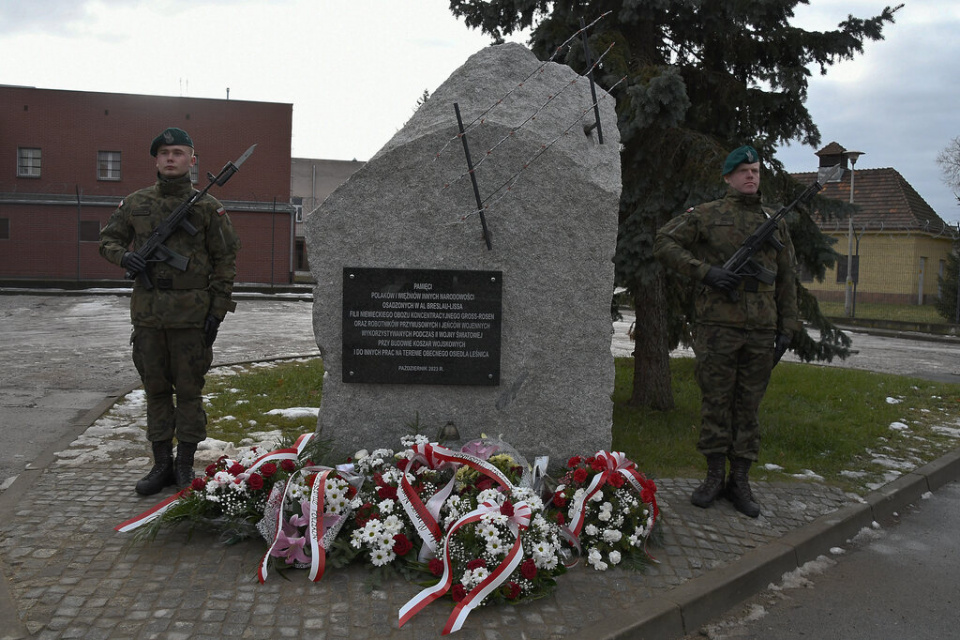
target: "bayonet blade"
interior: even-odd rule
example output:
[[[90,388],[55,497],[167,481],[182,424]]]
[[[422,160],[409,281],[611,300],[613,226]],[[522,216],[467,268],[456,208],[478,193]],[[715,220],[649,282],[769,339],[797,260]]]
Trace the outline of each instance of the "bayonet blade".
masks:
[[[239,168],[252,154],[257,144],[255,143],[248,148],[234,163],[234,167]]]

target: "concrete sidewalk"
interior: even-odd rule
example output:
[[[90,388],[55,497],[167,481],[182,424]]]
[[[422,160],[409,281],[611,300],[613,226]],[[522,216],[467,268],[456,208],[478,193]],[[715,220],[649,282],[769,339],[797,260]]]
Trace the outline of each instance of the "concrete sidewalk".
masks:
[[[81,434],[65,450],[45,456],[0,495],[0,555],[5,579],[0,591],[0,638],[339,638],[360,639],[438,637],[451,608],[443,601],[432,604],[402,629],[397,629],[397,612],[421,588],[398,578],[372,589],[365,568],[329,569],[320,583],[310,583],[304,570],[270,575],[265,585],[257,584],[256,569],[266,546],[255,539],[227,547],[211,533],[168,529],[154,541],[140,542],[112,527],[154,505],[158,498],[138,498],[130,486],[142,469],[130,470],[130,454],[122,447],[107,447],[113,458],[85,460],[73,450],[90,449],[85,437],[103,438],[101,416],[128,389],[110,395],[78,424]],[[552,596],[522,606],[481,608],[472,613],[457,637],[468,639],[529,638],[677,638],[690,633],[799,566],[843,544],[874,521],[884,522],[926,493],[960,477],[960,450],[894,481],[863,500],[814,483],[755,483],[755,493],[765,512],[756,521],[739,515],[725,500],[707,511],[691,506],[688,498],[698,479],[658,479],[658,498],[663,514],[663,543],[651,549],[658,562],[643,572],[620,570],[597,572],[581,564],[562,576]]]

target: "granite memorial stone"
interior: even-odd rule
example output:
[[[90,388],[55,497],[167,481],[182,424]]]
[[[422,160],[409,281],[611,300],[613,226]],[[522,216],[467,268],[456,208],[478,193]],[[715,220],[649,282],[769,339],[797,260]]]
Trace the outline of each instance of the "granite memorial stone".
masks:
[[[523,45],[490,46],[474,55],[428,98],[407,124],[367,163],[329,197],[306,221],[309,259],[315,281],[314,328],[326,369],[317,431],[344,455],[361,448],[399,448],[399,437],[416,430],[435,440],[442,431],[466,441],[483,436],[501,437],[529,459],[544,454],[561,463],[569,456],[611,447],[613,371],[610,310],[621,179],[614,99],[599,90],[597,101],[605,135],[601,145],[589,126],[595,119],[589,81],[566,66],[540,61]],[[469,172],[454,105],[461,114],[474,172]],[[481,225],[472,178],[485,208]]]

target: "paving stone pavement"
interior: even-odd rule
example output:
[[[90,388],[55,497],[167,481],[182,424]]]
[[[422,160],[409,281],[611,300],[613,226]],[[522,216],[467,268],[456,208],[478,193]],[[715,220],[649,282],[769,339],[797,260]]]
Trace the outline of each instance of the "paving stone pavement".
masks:
[[[329,570],[320,583],[310,583],[304,570],[270,575],[263,586],[256,581],[256,569],[266,546],[256,539],[225,546],[212,532],[173,528],[149,542],[113,530],[116,525],[154,505],[156,498],[140,498],[131,490],[130,453],[124,446],[109,446],[113,459],[87,460],[67,449],[23,493],[0,525],[0,556],[6,569],[17,614],[30,636],[40,639],[204,638],[431,638],[439,635],[451,608],[439,602],[428,607],[402,629],[397,629],[397,612],[420,588],[399,578],[372,590],[363,567]],[[622,570],[598,572],[581,565],[562,576],[552,596],[517,607],[478,608],[457,635],[465,639],[597,637],[592,633],[644,602],[730,563],[802,526],[860,500],[835,489],[811,483],[757,483],[754,490],[765,511],[756,521],[739,515],[724,500],[706,511],[690,505],[688,496],[698,482],[692,479],[660,479],[658,497],[663,515],[661,541],[650,549],[657,561],[641,572]],[[95,422],[69,448],[81,452],[103,435],[103,425]],[[17,638],[6,627],[0,637]],[[18,491],[15,483],[7,493]]]

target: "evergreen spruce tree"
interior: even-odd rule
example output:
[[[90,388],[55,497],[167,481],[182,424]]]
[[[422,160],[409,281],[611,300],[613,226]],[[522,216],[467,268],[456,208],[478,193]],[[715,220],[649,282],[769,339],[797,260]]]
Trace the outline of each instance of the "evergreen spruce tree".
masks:
[[[832,64],[862,52],[863,41],[882,39],[882,28],[893,21],[897,8],[886,7],[879,15],[865,19],[850,16],[831,32],[807,31],[791,25],[794,7],[805,0],[450,0],[452,13],[501,42],[503,36],[532,27],[531,48],[541,60],[552,56],[582,73],[586,72],[585,53],[577,38],[558,52],[558,48],[585,23],[597,22],[588,30],[588,46],[595,58],[614,45],[594,74],[599,85],[610,89],[617,101],[623,183],[615,264],[618,282],[631,292],[636,310],[634,388],[631,403],[665,410],[673,406],[668,350],[686,337],[693,285],[664,272],[651,254],[657,228],[690,206],[719,197],[724,191],[719,169],[729,151],[746,143],[756,147],[763,159],[762,190],[766,204],[791,201],[805,187],[792,181],[774,155],[777,146],[794,140],[816,148],[821,137],[804,104],[811,68],[823,75]],[[803,316],[819,330],[819,342],[805,334],[796,338],[791,348],[804,360],[844,356],[847,339],[821,316],[814,300],[798,282]],[[806,215],[795,213],[789,218],[799,260],[808,273],[821,276],[837,255]]]

